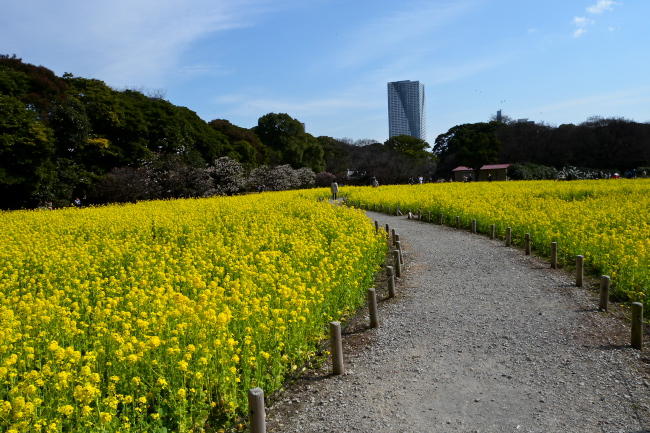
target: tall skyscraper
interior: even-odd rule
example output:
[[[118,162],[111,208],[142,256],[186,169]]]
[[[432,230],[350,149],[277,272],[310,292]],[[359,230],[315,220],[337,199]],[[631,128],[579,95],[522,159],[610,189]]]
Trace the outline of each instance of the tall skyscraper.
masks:
[[[426,110],[424,84],[417,81],[406,80],[406,81],[388,82],[388,103],[389,125],[389,137],[403,134],[426,140]]]

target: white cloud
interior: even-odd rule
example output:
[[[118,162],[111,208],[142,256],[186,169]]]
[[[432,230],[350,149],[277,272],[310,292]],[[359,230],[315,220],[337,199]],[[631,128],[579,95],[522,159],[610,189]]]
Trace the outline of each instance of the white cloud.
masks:
[[[535,28],[531,28],[529,29],[528,29],[527,33],[530,34],[536,33],[538,30]]]
[[[613,6],[621,4],[611,0],[599,0],[596,4],[587,8],[587,11],[592,14],[601,14],[605,11],[609,10],[613,10]]]
[[[341,68],[355,67],[385,56],[391,52],[391,61],[396,62],[395,53],[401,53],[405,44],[409,44],[411,54],[419,49],[426,50],[430,49],[431,39],[428,35],[442,27],[459,23],[464,16],[471,13],[476,8],[476,0],[463,0],[451,2],[405,3],[400,5],[397,10],[363,24],[352,33],[348,35],[348,42],[345,49],[335,54],[336,59],[328,59],[324,61],[329,65],[336,65]],[[387,29],[399,29],[399,31],[387,31]]]
[[[160,85],[165,76],[179,69],[178,65],[181,57],[192,43],[212,33],[250,26],[262,15],[274,8],[287,7],[279,0],[96,0],[88,2],[80,2],[76,0],[23,0],[14,2],[0,17],[0,41],[16,41],[8,49],[20,56],[27,51],[32,57],[24,61],[45,64],[59,74],[74,66],[73,73],[83,76],[99,78],[114,86],[137,85]]]
[[[593,25],[595,22],[592,20],[588,18],[584,17],[575,17],[574,20],[574,24],[579,27],[583,28],[589,25]]]
[[[587,32],[587,30],[583,28],[579,28],[581,29],[577,29],[574,33],[573,36],[577,38],[578,37],[580,37]]]
[[[595,24],[596,23],[592,20],[588,18],[584,17],[575,17],[573,23],[578,27],[579,27],[573,34],[573,36],[577,38],[582,36],[583,35],[587,32],[586,28],[587,26]]]

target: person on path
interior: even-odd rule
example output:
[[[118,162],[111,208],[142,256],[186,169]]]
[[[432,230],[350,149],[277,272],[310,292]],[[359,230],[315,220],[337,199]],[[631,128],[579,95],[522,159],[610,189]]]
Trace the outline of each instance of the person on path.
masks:
[[[373,187],[378,187],[379,185],[378,181],[377,181],[376,177],[373,177],[373,181],[372,183]]]
[[[331,185],[331,191],[333,195],[333,199],[335,200],[337,199],[337,195],[339,192],[339,188],[337,183],[336,182],[332,182]]]

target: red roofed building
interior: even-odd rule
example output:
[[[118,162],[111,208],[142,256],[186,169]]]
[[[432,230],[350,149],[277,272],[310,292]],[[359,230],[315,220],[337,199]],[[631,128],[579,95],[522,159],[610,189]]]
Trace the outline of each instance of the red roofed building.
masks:
[[[486,165],[482,166],[479,172],[479,181],[487,181],[491,174],[491,180],[498,181],[508,180],[507,175],[507,170],[511,164],[494,164],[492,165]],[[475,172],[470,167],[460,166],[453,170],[454,174],[454,180],[459,182],[463,181],[470,176],[475,177]]]

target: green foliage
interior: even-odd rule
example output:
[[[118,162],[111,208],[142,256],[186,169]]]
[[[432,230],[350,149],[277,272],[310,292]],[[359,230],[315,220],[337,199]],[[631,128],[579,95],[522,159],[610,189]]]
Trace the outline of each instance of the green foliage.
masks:
[[[527,163],[525,164],[512,164],[508,169],[508,175],[511,180],[553,180],[558,178],[558,171],[553,167],[539,165]]]
[[[421,139],[407,135],[398,135],[388,139],[384,144],[388,149],[402,154],[413,159],[429,159],[432,155],[426,150],[430,147],[427,142]]]
[[[323,150],[319,141],[310,134],[305,133],[303,125],[297,120],[284,113],[270,113],[258,119],[258,124],[253,130],[259,137],[263,144],[270,149],[270,162],[274,164],[290,164],[293,168],[308,167],[315,171],[322,171],[325,167]]]
[[[466,166],[478,172],[483,165],[496,163],[498,160],[501,143],[496,134],[497,130],[502,124],[494,121],[489,123],[464,124],[453,127],[447,133],[439,135],[436,139],[433,153],[439,157],[443,163],[445,175],[453,169],[455,164]]]

